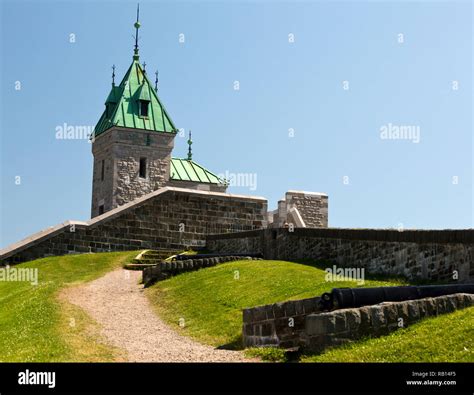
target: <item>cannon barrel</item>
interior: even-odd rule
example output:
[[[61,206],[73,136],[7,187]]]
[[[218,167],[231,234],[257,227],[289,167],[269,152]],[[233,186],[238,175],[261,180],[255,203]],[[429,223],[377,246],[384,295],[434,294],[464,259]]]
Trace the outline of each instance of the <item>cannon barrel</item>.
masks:
[[[440,296],[458,293],[467,293],[474,294],[474,284],[449,284],[445,285],[407,286],[382,287],[372,288],[335,288],[329,293],[323,294],[319,303],[322,310],[331,310],[336,309],[358,307],[386,302],[392,302],[417,299]]]

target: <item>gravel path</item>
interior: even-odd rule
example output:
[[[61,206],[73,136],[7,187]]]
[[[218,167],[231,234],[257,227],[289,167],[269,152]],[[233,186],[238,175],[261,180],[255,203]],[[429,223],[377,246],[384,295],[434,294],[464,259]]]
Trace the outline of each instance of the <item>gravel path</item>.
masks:
[[[216,349],[210,346],[200,344],[186,337],[182,336],[168,326],[157,316],[144,293],[143,285],[138,284],[142,272],[120,269],[109,273],[96,280],[67,290],[64,295],[69,302],[80,307],[101,325],[104,337],[112,345],[126,351],[129,362],[235,362],[252,361],[244,358],[242,352]]]

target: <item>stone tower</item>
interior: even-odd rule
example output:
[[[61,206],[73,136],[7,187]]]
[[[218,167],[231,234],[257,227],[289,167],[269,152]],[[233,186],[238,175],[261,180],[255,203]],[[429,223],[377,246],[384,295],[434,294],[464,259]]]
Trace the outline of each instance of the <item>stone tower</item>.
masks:
[[[140,25],[137,14],[135,48],[132,63],[119,85],[114,85],[115,69],[112,78],[112,87],[105,103],[105,109],[94,130],[92,141],[92,151],[94,158],[93,172],[92,205],[91,216],[94,217],[133,200],[166,185],[170,178],[170,163],[174,140],[177,130],[157,95],[157,86],[153,87],[146,74],[144,67],[139,62],[138,42],[137,38]]]
[[[115,67],[112,76],[112,86],[105,103],[105,109],[96,126],[92,138],[92,151],[94,158],[91,218],[97,216],[165,186],[221,192],[226,192],[227,182],[192,160],[191,137],[188,141],[189,149],[187,158],[172,158],[171,154],[177,129],[157,95],[157,79],[154,88],[148,78],[145,69],[139,62],[138,37],[139,24],[137,11],[135,46],[132,63],[118,86],[115,83]]]

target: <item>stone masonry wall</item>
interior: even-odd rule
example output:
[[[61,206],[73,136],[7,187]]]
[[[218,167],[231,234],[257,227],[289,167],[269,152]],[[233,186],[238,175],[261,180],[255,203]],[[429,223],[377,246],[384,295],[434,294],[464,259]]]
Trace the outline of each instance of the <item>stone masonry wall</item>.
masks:
[[[285,225],[293,224],[296,227],[321,228],[328,228],[328,195],[323,193],[299,191],[290,191],[285,194],[285,199],[279,200],[277,209],[268,213],[269,222],[269,227],[276,228],[285,227]],[[295,219],[295,215],[303,221],[303,224],[298,223],[301,221]],[[298,214],[294,213],[295,208]]]
[[[328,227],[328,198],[327,194],[295,191],[288,191],[285,196],[285,199],[287,203],[288,210],[294,207],[298,210],[307,228],[318,228],[322,227],[324,228]]]
[[[244,347],[275,346],[286,348],[298,347],[302,333],[305,329],[305,317],[310,314],[320,311],[318,303],[320,299],[319,297],[305,299],[285,302],[243,309],[243,339]]]
[[[386,302],[375,305],[356,308],[336,310],[331,312],[308,315],[305,320],[305,330],[300,332],[300,348],[313,352],[321,352],[327,347],[339,345],[365,337],[376,337],[390,333],[400,328],[408,326],[424,318],[452,312],[458,309],[474,306],[474,294],[454,294],[439,297],[397,302]]]
[[[297,348],[314,352],[319,352],[330,346],[335,346],[367,336],[375,337],[387,334],[399,328],[406,327],[423,318],[451,312],[457,309],[474,306],[474,294],[454,294],[444,296],[399,302],[386,302],[379,304],[357,308],[335,310],[330,312],[321,312],[318,303],[321,298],[317,297],[243,309],[243,326],[242,331],[244,347],[267,347],[271,346],[289,349]]]
[[[104,201],[105,212],[129,202],[165,186],[169,179],[171,152],[174,145],[174,134],[168,133],[149,132],[145,130],[120,128],[116,127],[97,137],[93,143],[92,148],[94,160],[92,204],[91,217],[99,215],[99,204]],[[146,178],[139,177],[139,162],[142,157],[146,158]],[[106,164],[106,172],[102,181],[101,177],[101,163],[103,159]]]
[[[229,254],[250,253],[264,253],[265,236],[264,232],[248,231],[243,231],[239,232],[236,232],[224,234],[209,235],[206,239],[206,247],[214,253],[225,253]]]
[[[365,268],[368,273],[401,276],[414,280],[419,279],[434,281],[454,281],[465,282],[474,279],[474,230],[408,230],[401,232],[394,230],[349,229],[319,229],[295,228],[292,233],[287,229],[270,229],[230,235],[210,235],[207,239],[207,249],[221,253],[230,253],[244,250],[248,252],[263,253],[265,259],[293,260],[304,259],[327,260],[328,264],[354,268]]]
[[[256,229],[264,227],[267,204],[266,199],[219,193],[166,187],[86,222],[59,226],[51,232],[46,231],[36,236],[0,251],[0,261],[5,264],[29,260],[50,255],[62,255],[70,253],[79,253],[163,248],[177,250],[192,246],[204,246],[206,234],[217,225],[222,230],[226,228],[232,229],[236,224],[245,229]]]

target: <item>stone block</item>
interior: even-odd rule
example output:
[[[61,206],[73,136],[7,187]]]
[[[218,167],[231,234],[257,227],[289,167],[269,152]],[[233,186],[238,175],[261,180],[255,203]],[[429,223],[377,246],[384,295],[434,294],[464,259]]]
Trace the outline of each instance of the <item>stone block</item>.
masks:
[[[345,312],[341,312],[337,311],[335,312],[334,313],[335,323],[335,327],[334,332],[336,333],[340,333],[345,332],[348,330],[346,324],[346,316]]]
[[[453,312],[457,309],[456,298],[453,296],[455,295],[449,295],[446,300],[446,312],[448,313]]]
[[[336,324],[336,319],[333,313],[321,313],[319,314],[311,314],[306,317],[305,325],[305,329],[306,333],[310,336],[317,335],[323,335],[335,332]]]
[[[361,324],[361,315],[359,309],[347,309],[349,310],[345,310],[346,320],[348,330],[352,332],[353,333],[357,333]]]
[[[200,267],[204,267],[205,266],[203,260],[204,259],[196,259],[198,260],[194,260],[199,267],[200,264]]]
[[[359,331],[361,335],[365,335],[370,334],[372,325],[372,321],[371,314],[369,307],[365,306],[367,307],[361,307],[359,310],[361,320],[359,328]]]
[[[416,300],[416,302],[418,306],[419,314],[419,318],[421,319],[425,318],[428,314],[427,304],[426,303],[426,299],[419,299],[421,300]]]
[[[271,323],[266,323],[261,325],[261,336],[269,336],[273,334],[273,325],[269,324]]]
[[[376,334],[385,332],[386,326],[386,321],[383,309],[380,305],[375,305],[373,306],[369,306],[369,308],[371,319],[372,327],[374,331]]]
[[[274,315],[273,306],[271,305],[267,305],[266,307],[265,305],[266,316],[267,320],[272,320],[276,317]]]
[[[469,307],[474,305],[474,294],[462,294],[462,295],[464,302],[464,307]]]
[[[285,303],[285,316],[287,317],[291,317],[295,315],[296,315],[295,302],[291,301]]]
[[[385,318],[386,324],[387,325],[389,326],[393,324],[396,324],[398,319],[398,311],[397,307],[395,303],[388,302],[380,304],[381,308],[382,307]]]
[[[244,336],[253,336],[254,334],[254,326],[251,324],[244,324],[243,327],[243,332]]]
[[[436,303],[437,307],[438,314],[444,314],[447,312],[446,301],[446,297],[444,296],[440,296],[442,297],[437,297],[434,299]]]
[[[261,306],[253,308],[253,319],[255,322],[262,321],[266,320],[266,315],[265,306]]]
[[[284,304],[282,303],[277,303],[272,306],[275,319],[276,318],[280,318],[285,316],[285,311]]]
[[[438,314],[437,309],[437,304],[434,302],[433,298],[426,298],[425,301],[426,316],[435,316]]]
[[[275,329],[279,336],[282,334],[288,333],[292,333],[292,329],[289,326],[289,318],[287,317],[283,317],[274,320]]]
[[[420,318],[419,310],[417,301],[415,300],[409,300],[411,301],[407,301],[408,315],[408,323],[412,323],[418,321]]]
[[[243,309],[243,321],[244,323],[248,323],[252,322],[253,317],[252,314],[252,309]]]
[[[294,303],[295,311],[295,315],[300,315],[304,314],[304,305],[302,301],[295,301]]]

